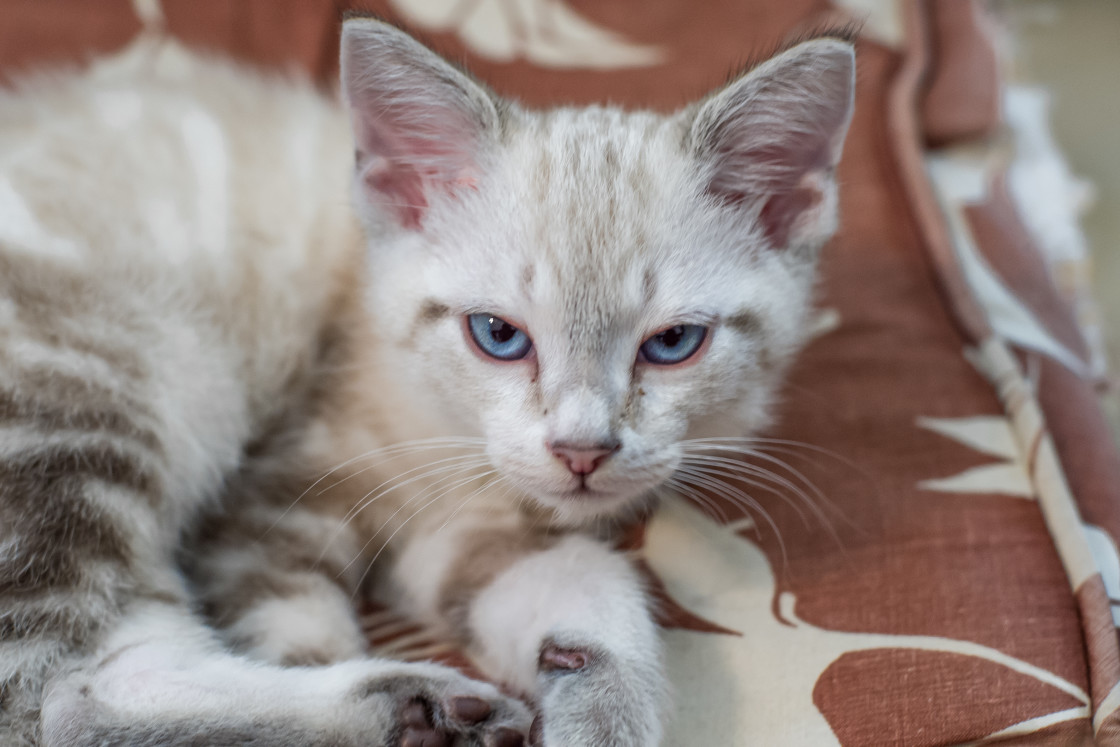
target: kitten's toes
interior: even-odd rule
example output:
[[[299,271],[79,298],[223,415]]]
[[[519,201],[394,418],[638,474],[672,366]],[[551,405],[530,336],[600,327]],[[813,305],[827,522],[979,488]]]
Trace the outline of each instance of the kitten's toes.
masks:
[[[439,709],[420,699],[414,699],[401,710],[401,721],[404,728],[400,743],[401,747],[449,747],[460,743],[463,736],[481,738],[485,747],[524,747],[526,739],[522,732],[508,726],[495,726],[489,729],[487,723],[493,715],[493,707],[486,700],[472,696],[461,696],[452,699],[444,708]],[[468,733],[472,731],[480,732],[474,735]]]
[[[520,702],[502,695],[490,685],[453,675],[448,677],[431,680],[412,690],[414,694],[400,698],[397,718],[400,725],[400,747],[449,747],[463,745],[482,747],[525,747],[531,720],[528,709]]]
[[[541,646],[538,661],[538,678],[541,696],[541,715],[532,726],[532,744],[547,747],[648,747],[659,743],[661,714],[665,705],[664,685],[658,657],[653,652],[646,656],[624,657],[595,644],[547,639]]]

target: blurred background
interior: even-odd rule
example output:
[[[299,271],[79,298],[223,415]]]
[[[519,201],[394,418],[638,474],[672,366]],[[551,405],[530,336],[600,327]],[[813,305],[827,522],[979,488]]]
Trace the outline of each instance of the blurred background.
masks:
[[[1009,77],[1018,82],[1046,86],[1051,96],[1050,116],[1053,134],[1075,177],[1085,180],[1088,192],[1080,223],[1090,252],[1090,279],[1102,318],[1101,327],[1110,364],[1109,375],[1112,384],[1101,392],[1118,444],[1120,440],[1120,126],[1120,2],[1116,0],[1000,0],[992,5],[1007,25],[1015,63]]]

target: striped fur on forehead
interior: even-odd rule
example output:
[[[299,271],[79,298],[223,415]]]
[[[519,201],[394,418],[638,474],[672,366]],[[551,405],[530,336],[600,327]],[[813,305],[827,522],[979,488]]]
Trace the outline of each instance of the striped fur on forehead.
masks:
[[[536,214],[544,255],[557,269],[568,268],[575,272],[610,269],[612,264],[629,263],[643,251],[643,234],[650,227],[651,217],[647,212],[651,194],[658,186],[655,164],[649,162],[659,151],[655,146],[671,123],[656,115],[624,112],[616,109],[593,107],[582,109],[561,109],[535,115],[535,120],[523,135],[522,148],[538,151],[531,177],[536,197],[543,208]]]
[[[523,124],[511,144],[510,159],[530,166],[523,178],[535,209],[525,211],[532,244],[522,249],[521,296],[530,303],[545,302],[558,319],[563,319],[572,352],[586,351],[591,357],[601,356],[619,330],[615,325],[631,326],[651,300],[657,287],[658,251],[650,240],[659,229],[659,212],[679,178],[664,172],[684,165],[679,146],[680,126],[675,120],[645,112],[626,112],[615,108],[589,107],[520,114]]]

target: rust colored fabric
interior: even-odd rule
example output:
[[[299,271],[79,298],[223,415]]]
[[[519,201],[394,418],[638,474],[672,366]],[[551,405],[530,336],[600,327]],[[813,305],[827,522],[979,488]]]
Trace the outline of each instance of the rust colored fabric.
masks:
[[[337,29],[340,12],[335,0],[163,0],[162,5],[168,30],[178,38],[191,45],[221,52],[248,62],[281,68],[295,67],[323,80],[336,67]]]
[[[1000,125],[1001,93],[997,54],[987,26],[993,22],[986,17],[981,0],[940,0],[932,3],[924,3],[928,39],[933,60],[921,102],[921,114],[926,143],[935,147],[972,140],[994,134]]]
[[[834,319],[809,346],[789,378],[773,443],[752,465],[773,472],[765,490],[743,484],[765,514],[725,495],[707,494],[706,503],[671,499],[628,543],[656,587],[677,701],[666,744],[897,745],[952,745],[986,740],[1011,745],[1120,745],[1120,657],[1114,616],[1120,620],[1120,465],[1085,377],[1052,354],[1055,346],[1083,359],[1086,346],[996,173],[982,199],[964,201],[931,175],[931,162],[957,157],[925,149],[990,133],[999,127],[996,64],[974,1],[906,2],[895,6],[907,24],[901,46],[860,38],[856,115],[840,169],[842,229],[824,254],[819,304]],[[503,93],[535,106],[602,101],[667,110],[693,100],[749,60],[764,57],[784,39],[847,18],[844,10],[821,0],[647,0],[639,10],[624,0],[543,0],[533,3],[371,0],[362,7],[401,23]],[[165,29],[183,40],[263,65],[298,68],[333,87],[342,0],[164,0]],[[123,44],[141,27],[128,4],[9,0],[0,46],[0,71],[103,53]],[[472,670],[468,655],[382,608],[362,612],[374,652],[410,659],[433,659]],[[990,294],[1005,292],[1018,304],[1010,321]]]
[[[140,21],[133,12],[129,0],[106,0],[96,3],[81,3],[70,0],[6,0],[2,9],[3,19],[0,26],[0,80],[8,78],[14,73],[33,69],[45,63],[52,65],[85,63],[94,55],[112,52],[124,46],[141,28]]]

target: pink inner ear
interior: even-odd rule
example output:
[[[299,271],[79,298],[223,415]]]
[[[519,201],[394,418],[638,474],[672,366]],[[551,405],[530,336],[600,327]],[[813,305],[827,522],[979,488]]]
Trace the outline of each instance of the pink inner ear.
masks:
[[[817,205],[822,200],[822,194],[819,189],[809,186],[801,186],[790,191],[778,194],[766,201],[760,212],[759,219],[765,234],[770,241],[772,246],[781,247],[788,245],[791,232],[797,220],[804,212]]]
[[[356,105],[353,112],[355,134],[358,142],[359,166],[369,199],[393,211],[404,228],[419,229],[436,191],[453,192],[473,182],[474,152],[477,147],[477,124],[469,121],[463,113],[437,103],[428,105],[420,103],[385,105],[383,99],[379,107],[375,100]]]
[[[363,172],[362,177],[366,188],[377,194],[375,198],[394,212],[403,227],[413,230],[420,228],[423,215],[428,203],[423,190],[420,174],[407,163],[394,164],[385,158],[372,159]]]
[[[728,205],[743,205],[762,199],[759,220],[763,231],[774,247],[785,247],[798,218],[806,211],[818,204],[823,197],[820,187],[806,176],[815,173],[823,173],[831,167],[831,149],[823,134],[819,137],[805,134],[798,136],[746,124],[724,146],[721,165],[709,185],[709,192]],[[762,146],[752,143],[756,139],[768,143]]]
[[[790,138],[787,145],[784,178],[775,181],[772,195],[763,205],[759,218],[764,231],[774,247],[785,247],[789,242],[791,233],[798,219],[803,213],[819,204],[823,197],[820,186],[810,175],[822,174],[831,167],[832,154],[828,142],[822,138]]]

